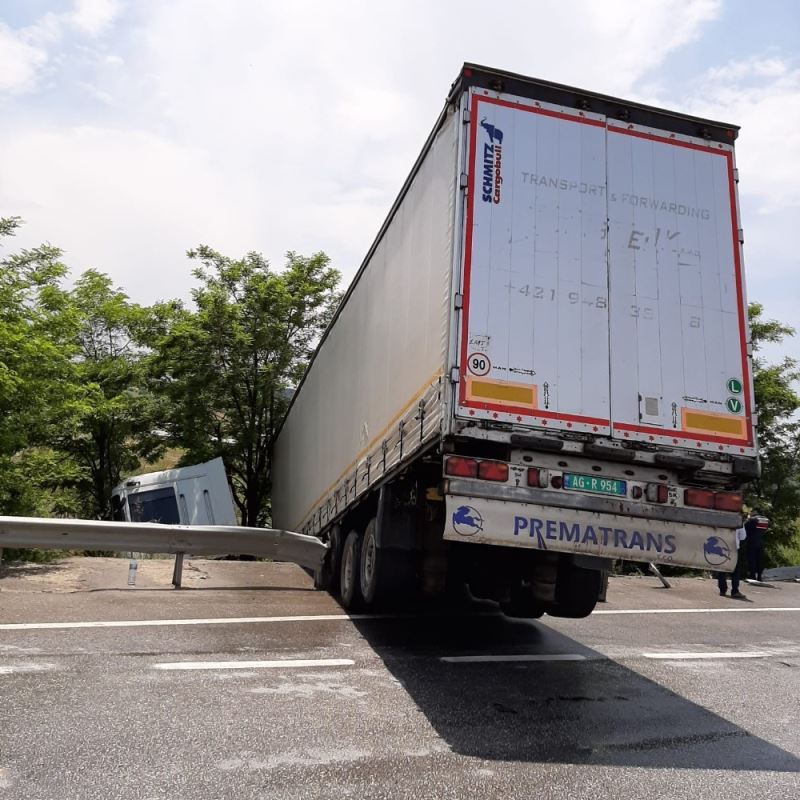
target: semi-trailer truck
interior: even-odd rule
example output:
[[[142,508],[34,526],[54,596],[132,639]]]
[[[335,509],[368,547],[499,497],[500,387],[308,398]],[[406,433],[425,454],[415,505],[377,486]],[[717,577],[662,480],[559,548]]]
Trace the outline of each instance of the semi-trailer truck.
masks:
[[[467,63],[450,89],[443,110],[318,347],[295,393],[274,447],[272,525],[322,537],[330,546],[316,585],[336,593],[348,610],[415,595],[435,595],[466,583],[474,596],[498,600],[509,615],[585,617],[594,609],[603,574],[615,558],[730,572],[736,561],[735,529],[741,524],[742,485],[759,471],[734,148],[738,127]]]

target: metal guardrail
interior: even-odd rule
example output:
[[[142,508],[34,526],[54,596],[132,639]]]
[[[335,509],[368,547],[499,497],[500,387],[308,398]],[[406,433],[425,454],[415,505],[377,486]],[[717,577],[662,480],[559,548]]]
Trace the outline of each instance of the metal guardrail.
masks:
[[[294,563],[315,571],[321,566],[327,546],[317,538],[282,530],[229,526],[203,526],[165,525],[152,523],[112,522],[73,519],[53,519],[0,516],[0,552],[5,548],[30,548],[63,550],[80,549],[184,555],[206,555],[245,554]],[[176,562],[176,585],[180,585],[179,566]]]

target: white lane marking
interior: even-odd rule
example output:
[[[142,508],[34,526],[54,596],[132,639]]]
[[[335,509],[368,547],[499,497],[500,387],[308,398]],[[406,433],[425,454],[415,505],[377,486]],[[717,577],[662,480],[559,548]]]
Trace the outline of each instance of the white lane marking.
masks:
[[[359,614],[355,615],[339,614],[322,615],[216,618],[99,621],[23,623],[0,623],[0,630],[59,630],[63,629],[146,627],[198,625],[279,623],[327,621],[390,620],[402,619],[435,618],[429,615],[409,614]],[[611,609],[594,611],[593,615],[679,614],[696,613],[743,613],[766,612],[799,612],[800,607],[743,607],[739,608],[669,609]],[[500,616],[499,612],[480,613],[473,616]]]
[[[502,662],[530,662],[553,661],[582,661],[587,660],[585,656],[578,654],[566,653],[564,654],[540,654],[518,655],[481,655],[440,657],[440,661],[450,663],[479,663]]]
[[[601,615],[626,615],[649,614],[684,614],[707,613],[752,613],[775,612],[796,612],[800,611],[800,607],[740,607],[738,608],[702,608],[698,609],[694,608],[662,609],[619,609],[597,610],[593,612],[592,616]]]
[[[51,663],[21,663],[12,665],[0,665],[0,675],[6,675],[18,673],[34,673],[50,671],[56,668],[56,665]]]
[[[329,615],[313,615],[258,617],[178,619],[98,621],[25,623],[0,624],[0,630],[61,629],[90,628],[111,628],[195,625],[240,624],[325,621],[342,621],[368,619],[394,619],[406,617],[411,615],[361,615],[331,614]]]
[[[734,652],[730,651],[728,652],[680,652],[670,653],[666,652],[656,653],[641,653],[645,658],[661,660],[693,660],[716,659],[764,658],[776,654],[763,651],[754,651]]]
[[[152,665],[154,669],[165,670],[208,670],[231,669],[260,669],[283,668],[328,667],[352,666],[355,662],[350,659],[295,659],[293,660],[238,661],[173,662],[157,663]]]

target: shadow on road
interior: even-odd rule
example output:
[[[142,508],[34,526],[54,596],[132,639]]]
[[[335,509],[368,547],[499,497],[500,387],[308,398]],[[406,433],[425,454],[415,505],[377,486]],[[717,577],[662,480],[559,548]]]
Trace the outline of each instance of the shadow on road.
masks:
[[[539,623],[508,619],[500,614],[444,616],[440,614],[374,623],[359,619],[353,623],[452,750],[460,754],[488,760],[676,768],[800,772],[800,759],[632,670]],[[568,653],[584,655],[587,660],[567,662],[444,663],[437,657],[476,654],[525,654]]]

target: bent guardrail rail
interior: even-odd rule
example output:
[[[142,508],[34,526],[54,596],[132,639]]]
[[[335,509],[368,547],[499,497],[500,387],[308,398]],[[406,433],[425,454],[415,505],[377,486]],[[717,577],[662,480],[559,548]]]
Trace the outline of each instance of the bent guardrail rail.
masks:
[[[321,566],[327,547],[324,543],[314,537],[282,530],[229,526],[195,525],[166,525],[154,523],[114,522],[73,519],[54,519],[0,516],[0,548],[30,548],[63,550],[78,549],[175,554],[210,555],[245,554],[294,563],[315,571]]]

